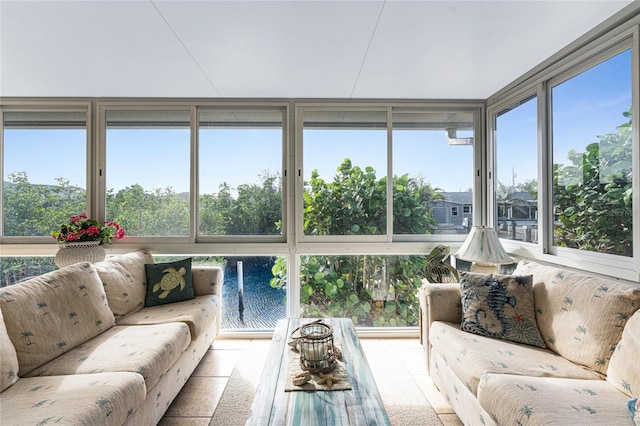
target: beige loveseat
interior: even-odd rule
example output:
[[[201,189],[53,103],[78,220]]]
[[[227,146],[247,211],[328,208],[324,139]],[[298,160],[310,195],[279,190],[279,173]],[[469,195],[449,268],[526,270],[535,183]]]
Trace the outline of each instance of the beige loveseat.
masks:
[[[465,425],[540,425],[544,424],[573,425],[634,425],[628,401],[640,395],[640,284],[605,279],[527,261],[521,261],[512,275],[533,275],[533,296],[537,326],[547,348],[542,348],[467,332],[461,330],[462,307],[460,284],[426,284],[420,289],[421,315],[421,337],[426,349],[431,378]]]
[[[155,263],[152,255],[146,249],[112,257],[96,264],[79,263],[0,289],[0,326],[1,362],[0,425],[35,425],[52,424],[75,425],[152,425],[158,422],[202,358],[219,332],[221,316],[222,269],[217,267],[192,267],[195,299],[144,308],[146,285],[145,263]]]

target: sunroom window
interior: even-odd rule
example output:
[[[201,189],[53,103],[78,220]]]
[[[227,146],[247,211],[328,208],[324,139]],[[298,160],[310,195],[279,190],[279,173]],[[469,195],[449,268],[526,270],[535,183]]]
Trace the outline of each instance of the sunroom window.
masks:
[[[496,153],[496,175],[495,184],[497,223],[496,229],[501,238],[538,243],[538,164],[537,160],[538,142],[537,97],[534,96],[518,104],[499,113],[496,119],[495,139]]]
[[[471,207],[473,203],[473,150],[475,126],[475,112],[468,110],[450,110],[396,107],[380,110],[342,110],[337,109],[304,108],[302,147],[304,179],[303,231],[305,236],[386,236],[395,235],[394,240],[407,240],[407,235],[420,236],[439,234],[463,233],[472,222]],[[387,195],[392,195],[390,211],[387,201]],[[392,164],[388,164],[387,152],[391,152]],[[387,123],[387,115],[390,110],[391,121]],[[390,224],[388,214],[394,215]]]
[[[302,139],[301,143],[303,179],[303,237],[298,245],[297,271],[300,313],[304,317],[350,317],[358,326],[381,327],[417,326],[418,312],[417,290],[423,284],[425,264],[424,248],[415,245],[408,252],[403,243],[417,241],[463,241],[466,228],[472,224],[474,144],[477,108],[444,109],[437,107],[375,105],[351,109],[334,106],[301,106]],[[288,276],[283,268],[276,267],[275,284],[284,283]],[[345,241],[368,242],[358,253]],[[390,255],[375,254],[377,247],[383,247]]]
[[[551,90],[552,103],[553,175],[553,246],[562,247],[629,257],[633,256],[632,155],[631,109],[632,99],[632,56],[630,48],[607,59],[571,78],[554,85]]]
[[[387,231],[387,116],[386,110],[319,110],[309,109],[304,111],[303,139],[304,201],[303,213],[304,235],[312,236],[385,235]]]
[[[473,140],[475,119],[473,112],[408,110],[397,108],[393,110],[393,169],[394,235],[441,234],[455,232],[464,232],[472,221],[470,207],[473,201]],[[467,209],[462,216],[460,206],[465,204]]]
[[[190,205],[190,110],[106,110],[106,218],[115,221],[125,228],[128,236],[157,236],[168,237],[189,235]]]
[[[50,236],[50,232],[68,220],[70,216],[85,212],[87,208],[87,111],[6,111],[3,115],[3,224],[2,235],[8,237],[39,237]]]
[[[284,111],[280,109],[205,109],[199,112],[199,180],[199,217],[198,236],[231,235],[282,235],[283,213],[283,139]]]

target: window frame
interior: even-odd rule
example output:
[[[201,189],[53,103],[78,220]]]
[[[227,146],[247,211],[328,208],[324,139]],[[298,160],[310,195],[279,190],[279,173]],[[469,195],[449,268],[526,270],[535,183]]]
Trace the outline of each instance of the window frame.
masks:
[[[151,112],[160,111],[185,111],[189,113],[190,149],[190,195],[194,191],[193,170],[193,115],[192,106],[186,103],[165,103],[161,102],[155,103],[115,103],[107,102],[98,106],[98,123],[97,154],[94,159],[98,177],[96,192],[97,196],[94,201],[101,221],[107,220],[106,213],[106,177],[109,172],[106,167],[107,135],[107,112],[112,111],[147,111]],[[190,197],[190,203],[189,236],[127,236],[128,244],[152,244],[165,243],[169,241],[180,244],[187,244],[193,241],[194,205],[193,197]]]
[[[560,85],[627,50],[631,50],[633,65],[633,57],[632,42],[630,38],[625,41],[618,42],[601,50],[584,61],[580,65],[564,71],[549,79],[546,85],[546,97],[548,101],[546,105],[548,126],[547,130],[548,160],[547,166],[549,170],[547,189],[550,197],[547,213],[550,217],[547,229],[547,253],[554,255],[564,253],[568,255],[572,253],[577,256],[591,252],[569,248],[554,245],[554,226],[551,221],[554,213],[553,194],[553,110],[552,90]],[[638,203],[632,203],[633,211],[632,215],[634,219],[633,228],[634,256],[630,257],[631,262],[625,262],[623,256],[592,252],[603,257],[601,263],[607,264],[616,263],[622,265],[629,263],[633,265],[633,260],[638,253],[637,246],[640,242],[637,238],[637,229],[640,224],[638,218]],[[640,189],[637,178],[638,174],[638,163],[632,165],[632,184],[634,201]],[[637,161],[637,140],[632,141],[632,158]],[[636,104],[632,94],[632,105]],[[638,132],[632,132],[632,136]],[[632,76],[632,86],[634,80]]]
[[[489,154],[489,167],[491,171],[491,176],[489,184],[490,202],[488,205],[492,226],[496,226],[498,219],[499,209],[497,201],[497,188],[498,184],[496,168],[498,150],[496,144],[497,120],[499,116],[510,111],[531,100],[536,99],[537,135],[536,151],[537,153],[537,176],[539,190],[538,205],[538,225],[539,235],[544,235],[546,224],[544,220],[540,217],[540,212],[545,218],[544,209],[545,205],[542,194],[542,189],[547,188],[547,180],[544,171],[546,168],[541,159],[545,157],[544,153],[542,139],[542,120],[541,111],[542,101],[541,90],[538,86],[519,91],[511,97],[504,101],[491,106],[488,110],[489,134],[488,150]],[[516,243],[518,248],[522,244],[526,246],[528,250],[535,250],[535,247],[543,243],[542,238],[539,238],[538,244],[529,242],[520,241]],[[513,240],[501,238],[502,245],[513,245]]]
[[[0,105],[0,175],[4,178],[5,165],[4,156],[5,113],[22,112],[38,113],[43,112],[75,112],[84,113],[86,126],[85,165],[86,174],[85,178],[86,210],[87,214],[95,214],[91,201],[95,193],[94,175],[92,167],[91,159],[95,154],[93,140],[93,118],[94,103],[88,100],[84,101],[64,100],[47,100],[36,102],[26,99],[14,99]],[[33,254],[34,250],[28,248],[30,244],[55,243],[50,236],[4,236],[4,187],[0,184],[0,244],[25,245],[18,254]]]
[[[289,164],[290,155],[287,141],[289,133],[289,113],[290,107],[289,103],[273,103],[266,105],[262,105],[254,103],[221,103],[219,104],[199,104],[194,110],[195,118],[194,122],[195,134],[192,130],[192,136],[195,140],[192,144],[192,168],[195,193],[198,194],[192,202],[195,202],[194,209],[196,209],[191,229],[194,233],[194,242],[210,243],[215,242],[227,242],[286,243],[290,220],[287,208],[288,204],[288,192],[291,168]],[[200,151],[199,147],[200,113],[208,111],[239,111],[237,110],[262,112],[269,111],[282,113],[281,169],[281,192],[282,196],[281,203],[281,210],[282,230],[280,235],[198,235],[199,227],[199,187]]]
[[[261,111],[272,110],[281,113],[283,118],[282,125],[282,214],[283,230],[281,235],[232,235],[198,236],[198,223],[199,196],[190,196],[189,236],[127,236],[128,245],[137,245],[171,247],[178,252],[195,252],[190,245],[196,244],[203,249],[195,253],[209,253],[213,249],[216,254],[222,253],[218,245],[224,243],[235,245],[242,248],[253,247],[250,252],[257,255],[272,253],[269,248],[260,245],[266,243],[276,243],[276,252],[282,254],[282,248],[286,241],[290,222],[288,210],[287,189],[289,185],[289,178],[287,172],[290,168],[288,163],[290,155],[287,146],[290,117],[290,103],[278,101],[208,102],[195,102],[187,100],[132,101],[108,101],[99,103],[97,116],[98,138],[98,154],[95,161],[99,176],[96,204],[103,217],[106,211],[106,135],[107,122],[106,117],[108,111],[188,111],[190,118],[190,194],[199,194],[199,112],[209,110],[232,111],[241,109]],[[229,253],[237,252],[238,248],[234,247]]]
[[[389,209],[391,204],[389,199],[390,179],[389,173],[391,157],[389,150],[389,112],[387,106],[378,104],[337,103],[302,103],[296,104],[296,126],[295,157],[296,163],[295,167],[296,173],[295,202],[295,227],[296,241],[300,243],[305,242],[321,242],[325,243],[338,242],[375,242],[380,243],[389,242]],[[382,112],[386,114],[387,133],[386,142],[387,168],[385,176],[387,177],[387,195],[386,218],[387,230],[384,234],[376,235],[304,235],[304,181],[305,177],[304,166],[304,143],[303,139],[304,129],[304,111],[319,112]]]
[[[363,243],[363,247],[367,247],[365,243],[375,243],[378,249],[368,253],[388,253],[398,249],[397,243],[404,243],[407,248],[411,243],[420,244],[423,248],[425,243],[450,243],[453,252],[464,240],[467,235],[461,234],[432,235],[398,234],[393,233],[393,135],[393,112],[432,112],[436,113],[449,112],[463,112],[472,113],[474,122],[473,162],[473,170],[468,170],[472,178],[471,185],[473,190],[472,205],[480,206],[485,192],[482,185],[487,175],[481,172],[484,152],[484,127],[485,105],[482,101],[462,101],[430,102],[401,101],[378,102],[363,101],[341,102],[336,101],[322,102],[295,102],[295,144],[296,160],[295,167],[296,181],[295,196],[296,200],[295,211],[295,223],[296,244],[311,248],[320,243]],[[322,236],[304,235],[303,227],[304,221],[303,215],[304,203],[303,197],[304,187],[303,151],[304,111],[383,111],[387,112],[387,168],[386,172],[387,182],[387,233],[379,235],[341,235]],[[472,208],[473,222],[480,223],[484,215],[481,208]],[[324,252],[302,252],[298,250],[298,254],[324,254]],[[336,251],[334,254],[353,252],[349,250],[343,252]],[[380,251],[384,244],[384,251]]]

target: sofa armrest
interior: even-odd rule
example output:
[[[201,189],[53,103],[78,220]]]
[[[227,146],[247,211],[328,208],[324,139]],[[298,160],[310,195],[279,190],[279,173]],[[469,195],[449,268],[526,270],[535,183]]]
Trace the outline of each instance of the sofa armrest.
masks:
[[[200,296],[210,294],[214,294],[222,298],[222,289],[224,277],[224,273],[222,267],[216,266],[192,266],[192,276],[195,296]]]
[[[459,284],[455,283],[439,284],[429,284],[422,285],[418,293],[420,307],[419,314],[420,342],[424,348],[427,361],[427,366],[428,370],[430,366],[430,355],[429,330],[432,322],[437,321],[460,323],[462,316],[461,294]]]
[[[462,311],[460,286],[456,283],[454,284],[426,284],[421,287],[420,291],[422,294],[420,298],[421,307],[424,306],[426,317],[430,323],[434,321],[461,322]]]

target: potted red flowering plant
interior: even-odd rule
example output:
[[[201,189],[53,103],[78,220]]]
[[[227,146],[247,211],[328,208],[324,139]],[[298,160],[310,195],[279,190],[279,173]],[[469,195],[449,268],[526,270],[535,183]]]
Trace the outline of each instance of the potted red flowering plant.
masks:
[[[75,215],[70,217],[70,221],[60,226],[60,230],[50,232],[54,239],[61,243],[69,243],[95,241],[99,242],[99,245],[110,244],[113,239],[120,239],[124,237],[125,231],[117,222],[106,222],[102,224],[93,219],[89,219],[86,214]]]
[[[59,242],[60,249],[56,255],[54,261],[59,267],[63,267],[75,263],[83,261],[95,262],[103,260],[107,255],[102,245],[111,243],[113,239],[120,239],[124,237],[125,231],[117,222],[110,222],[100,223],[93,219],[89,219],[86,214],[71,216],[70,221],[61,225],[59,230],[51,232],[52,237]]]

